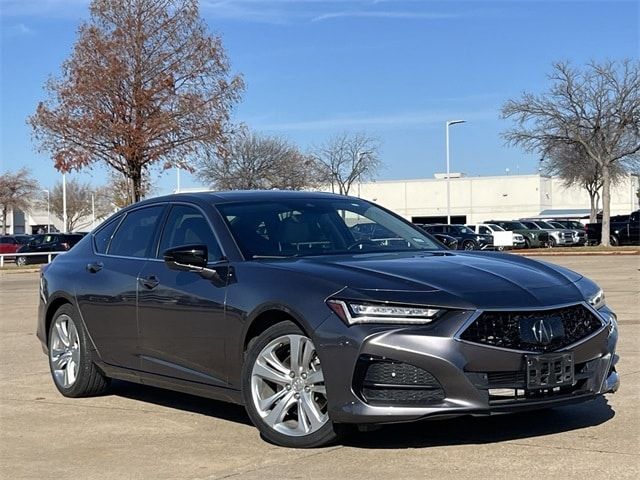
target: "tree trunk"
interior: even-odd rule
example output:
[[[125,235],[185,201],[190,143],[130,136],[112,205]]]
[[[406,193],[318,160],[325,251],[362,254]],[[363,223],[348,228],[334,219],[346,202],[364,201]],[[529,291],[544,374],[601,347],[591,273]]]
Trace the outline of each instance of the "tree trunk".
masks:
[[[596,223],[597,221],[597,191],[591,191],[591,190],[587,193],[589,193],[590,201],[590,212],[589,223]]]
[[[602,166],[602,200],[603,206],[601,230],[601,245],[606,246],[610,246],[610,188],[611,184],[610,171],[610,166],[607,164]]]
[[[4,205],[2,213],[3,217],[3,235],[6,235],[7,233],[7,207],[5,206]]]
[[[129,176],[128,181],[130,189],[129,200],[130,203],[136,203],[141,200],[142,186],[142,168],[136,161],[132,166],[130,163],[129,172]]]

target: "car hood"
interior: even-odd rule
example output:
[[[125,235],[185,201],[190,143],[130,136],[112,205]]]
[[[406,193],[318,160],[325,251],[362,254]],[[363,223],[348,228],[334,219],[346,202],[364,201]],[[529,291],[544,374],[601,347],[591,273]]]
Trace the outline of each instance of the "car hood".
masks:
[[[362,300],[401,302],[463,308],[476,308],[535,307],[570,303],[582,301],[582,296],[574,283],[580,279],[581,275],[558,266],[532,260],[521,256],[488,252],[468,253],[446,252],[381,254],[367,254],[340,256],[309,257],[277,262],[278,267],[298,271],[310,276],[330,280],[343,287],[338,295]]]

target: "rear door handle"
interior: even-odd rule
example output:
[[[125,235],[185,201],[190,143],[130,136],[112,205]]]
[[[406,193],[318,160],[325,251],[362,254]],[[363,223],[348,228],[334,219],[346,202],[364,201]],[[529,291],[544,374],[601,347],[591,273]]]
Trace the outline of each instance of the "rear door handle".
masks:
[[[158,286],[159,282],[159,279],[155,276],[154,275],[150,276],[141,278],[138,279],[140,283],[141,284],[148,289],[153,289]]]
[[[91,263],[87,264],[86,268],[88,272],[92,273],[96,273],[102,269],[103,268],[103,264],[99,262],[95,263]]]

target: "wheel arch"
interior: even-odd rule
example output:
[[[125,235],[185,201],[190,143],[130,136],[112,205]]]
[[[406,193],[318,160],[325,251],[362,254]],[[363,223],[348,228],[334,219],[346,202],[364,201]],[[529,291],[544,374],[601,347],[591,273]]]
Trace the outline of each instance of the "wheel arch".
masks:
[[[251,320],[247,324],[243,336],[242,349],[243,355],[247,350],[250,341],[256,338],[267,329],[276,324],[286,320],[290,321],[295,324],[304,332],[308,335],[309,333],[306,323],[299,314],[284,306],[280,305],[269,305],[262,308],[252,316]]]
[[[59,308],[66,304],[70,305],[77,311],[77,307],[73,299],[64,294],[61,293],[54,296],[49,302],[46,308],[46,311],[44,319],[44,325],[45,331],[44,330],[45,339],[48,346],[49,339],[49,332],[52,321],[55,314]]]

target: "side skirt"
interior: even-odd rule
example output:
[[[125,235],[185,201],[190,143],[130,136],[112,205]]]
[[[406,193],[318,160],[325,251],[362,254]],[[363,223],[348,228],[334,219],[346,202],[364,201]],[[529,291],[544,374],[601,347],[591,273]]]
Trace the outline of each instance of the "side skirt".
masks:
[[[237,390],[167,377],[160,375],[123,368],[110,365],[100,361],[97,365],[104,373],[107,377],[165,389],[232,403],[241,405],[243,404],[241,392]]]

